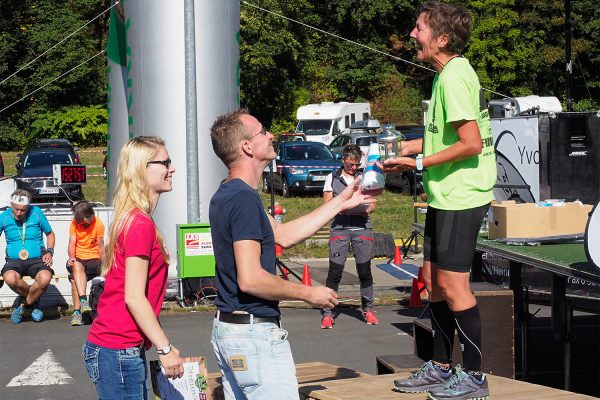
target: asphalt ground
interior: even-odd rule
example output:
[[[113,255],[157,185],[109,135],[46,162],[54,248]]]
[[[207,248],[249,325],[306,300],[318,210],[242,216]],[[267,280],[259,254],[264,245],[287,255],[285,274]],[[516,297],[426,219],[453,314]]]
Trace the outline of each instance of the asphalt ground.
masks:
[[[380,321],[378,326],[369,326],[363,321],[359,305],[359,287],[353,260],[349,259],[339,292],[342,301],[334,328],[330,330],[320,330],[320,311],[306,307],[301,303],[288,303],[288,307],[282,309],[282,325],[289,333],[289,338],[296,363],[319,361],[327,362],[375,375],[376,369],[375,356],[383,354],[413,354],[412,321],[423,309],[411,309],[406,306],[411,280],[398,279],[375,266],[388,260],[374,260],[372,264],[376,299],[379,304],[376,308]],[[97,396],[82,363],[81,348],[90,326],[70,327],[68,316],[35,323],[28,320],[14,326],[7,317],[0,319],[0,399],[93,399]],[[184,312],[164,312],[159,318],[173,345],[179,348],[184,356],[206,355],[208,372],[218,371],[210,343],[210,339],[214,312]],[[283,260],[290,269],[303,272],[305,264],[309,265],[313,285],[323,284],[328,268],[328,260]],[[147,354],[148,359],[157,359],[155,350],[151,349]],[[419,259],[404,261],[419,264]]]

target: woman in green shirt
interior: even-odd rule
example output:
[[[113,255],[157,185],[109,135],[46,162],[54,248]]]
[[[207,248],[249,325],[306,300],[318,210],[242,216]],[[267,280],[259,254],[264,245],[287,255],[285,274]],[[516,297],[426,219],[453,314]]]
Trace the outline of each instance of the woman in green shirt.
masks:
[[[408,379],[401,379],[394,382],[396,389],[405,392],[430,392],[430,399],[463,399],[486,398],[489,394],[486,376],[481,371],[481,325],[479,311],[469,284],[470,271],[479,229],[483,218],[493,197],[492,189],[496,181],[496,162],[488,113],[480,96],[480,83],[471,65],[461,54],[470,34],[471,15],[465,8],[432,1],[422,5],[416,24],[410,36],[415,40],[418,60],[431,64],[436,71],[423,140],[402,141],[402,157],[386,161],[382,167],[385,171],[402,171],[413,169],[423,171],[424,185],[429,205],[426,219],[424,259],[423,271],[427,288],[430,292],[432,328],[434,332],[432,359]],[[456,329],[463,349],[464,368],[451,367],[452,343]],[[417,154],[416,158],[406,157]]]

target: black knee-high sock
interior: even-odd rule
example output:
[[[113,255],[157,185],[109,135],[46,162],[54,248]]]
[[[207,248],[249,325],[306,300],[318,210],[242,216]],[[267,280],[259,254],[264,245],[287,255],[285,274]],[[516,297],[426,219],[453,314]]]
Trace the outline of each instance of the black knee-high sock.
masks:
[[[479,310],[477,304],[473,307],[464,311],[453,312],[456,319],[456,326],[462,349],[464,367],[470,371],[477,372],[481,370],[481,361],[482,357],[481,348],[481,322]]]
[[[452,359],[455,325],[455,319],[453,313],[445,300],[441,302],[431,302],[431,321],[433,333],[433,353],[432,360],[443,364],[447,364],[451,363]]]

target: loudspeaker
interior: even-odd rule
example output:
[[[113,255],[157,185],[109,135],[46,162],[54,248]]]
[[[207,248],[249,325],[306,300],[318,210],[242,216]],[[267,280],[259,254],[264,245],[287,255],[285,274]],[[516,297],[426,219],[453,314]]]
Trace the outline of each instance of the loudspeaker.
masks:
[[[600,116],[595,112],[567,112],[558,114],[553,118],[549,118],[550,128],[548,146],[548,160],[547,164],[551,198],[562,199],[569,201],[579,200],[586,204],[596,204],[600,199]]]

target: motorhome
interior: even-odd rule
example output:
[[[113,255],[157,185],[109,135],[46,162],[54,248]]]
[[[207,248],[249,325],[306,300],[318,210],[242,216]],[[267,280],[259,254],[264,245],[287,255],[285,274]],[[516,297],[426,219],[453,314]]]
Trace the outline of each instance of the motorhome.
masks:
[[[371,116],[370,103],[357,103],[341,102],[337,103],[329,102],[321,102],[323,103],[305,105],[298,108],[297,113],[298,123],[295,132],[306,134],[306,139],[310,141],[319,141],[329,145],[334,138],[357,121],[366,120]]]

